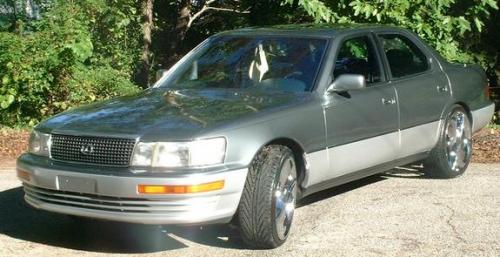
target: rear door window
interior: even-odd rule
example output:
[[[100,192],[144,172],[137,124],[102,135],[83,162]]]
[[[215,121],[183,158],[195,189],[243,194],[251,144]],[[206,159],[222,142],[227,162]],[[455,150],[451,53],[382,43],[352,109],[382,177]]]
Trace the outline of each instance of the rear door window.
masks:
[[[424,72],[429,69],[429,64],[425,55],[413,42],[404,36],[397,34],[383,34],[379,36],[385,54],[390,68],[391,73],[393,78],[399,78]]]

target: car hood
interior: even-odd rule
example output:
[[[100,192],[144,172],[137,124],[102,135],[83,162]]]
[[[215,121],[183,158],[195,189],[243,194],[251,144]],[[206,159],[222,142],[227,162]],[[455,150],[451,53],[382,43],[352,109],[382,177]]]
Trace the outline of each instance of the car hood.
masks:
[[[170,90],[158,88],[146,90],[136,95],[123,97],[95,103],[70,110],[53,117],[40,124],[37,129],[53,133],[68,134],[80,134],[116,136],[129,135],[135,137],[150,134],[160,135],[166,138],[173,138],[180,139],[191,138],[201,131],[219,126],[238,122],[238,120],[261,115],[266,112],[277,110],[306,101],[310,93],[274,91],[218,89],[211,89],[195,90],[191,89],[181,90]]]

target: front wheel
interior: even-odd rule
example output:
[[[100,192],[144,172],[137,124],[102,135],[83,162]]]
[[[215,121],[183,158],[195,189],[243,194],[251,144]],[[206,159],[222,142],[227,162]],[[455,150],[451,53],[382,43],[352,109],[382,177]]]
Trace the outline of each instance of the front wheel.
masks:
[[[290,232],[295,206],[297,194],[297,170],[295,160],[292,152],[289,148],[279,145],[266,146],[260,153],[259,153],[251,164],[238,210],[238,218],[242,239],[249,246],[254,248],[265,249],[278,247],[285,242]]]
[[[471,123],[465,109],[459,105],[455,105],[451,110],[445,121],[440,137],[436,146],[431,152],[429,156],[424,162],[424,168],[426,173],[430,176],[440,178],[451,178],[456,177],[464,173],[470,161],[472,153],[472,140]]]

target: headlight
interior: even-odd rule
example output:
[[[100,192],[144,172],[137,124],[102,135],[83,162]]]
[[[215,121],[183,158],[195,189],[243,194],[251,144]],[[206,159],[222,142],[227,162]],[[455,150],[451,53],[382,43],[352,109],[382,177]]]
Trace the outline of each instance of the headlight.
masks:
[[[226,142],[225,138],[213,138],[211,139],[205,139],[187,142],[161,142],[149,143],[139,142],[135,147],[132,159],[132,166],[169,167],[184,167],[205,166],[223,163],[226,150]]]
[[[34,130],[31,134],[29,140],[29,146],[28,151],[33,154],[49,157],[50,153],[49,151],[51,142],[51,138],[50,134],[45,134]]]

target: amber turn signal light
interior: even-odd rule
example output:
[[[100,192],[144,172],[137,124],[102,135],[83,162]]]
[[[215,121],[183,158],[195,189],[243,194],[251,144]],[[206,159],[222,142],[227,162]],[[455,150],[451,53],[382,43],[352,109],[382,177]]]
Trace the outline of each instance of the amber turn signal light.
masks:
[[[31,177],[29,173],[25,171],[18,168],[17,169],[17,177],[21,179],[21,180],[30,181]]]
[[[138,192],[142,194],[179,194],[196,193],[212,191],[219,190],[224,187],[224,180],[220,180],[212,182],[207,183],[192,185],[138,185]]]

